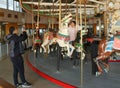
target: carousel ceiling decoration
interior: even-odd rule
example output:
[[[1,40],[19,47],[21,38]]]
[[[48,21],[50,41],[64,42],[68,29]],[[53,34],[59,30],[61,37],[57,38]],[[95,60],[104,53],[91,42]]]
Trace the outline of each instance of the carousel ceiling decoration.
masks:
[[[86,14],[90,15],[94,15],[97,12],[98,13],[105,10],[106,2],[106,0],[83,0],[81,1],[82,3],[80,7],[80,0],[66,0],[61,0],[62,4],[61,3],[62,9],[62,14],[67,14],[65,13],[72,12],[70,13],[75,14],[76,12],[76,5],[77,1],[78,1],[78,8],[81,7],[82,7],[82,13],[84,13],[85,9],[83,8],[86,8]],[[37,13],[39,11],[40,14],[49,15],[51,14],[49,13],[56,15],[60,14],[59,13],[59,0],[19,0],[24,10],[30,13]],[[115,3],[114,2],[115,0],[107,0],[107,5],[108,3],[107,9],[108,9],[112,10],[114,7]],[[120,4],[118,2],[116,5],[119,7],[118,5]],[[80,12],[79,9],[78,12]],[[118,1],[120,0],[117,0]]]

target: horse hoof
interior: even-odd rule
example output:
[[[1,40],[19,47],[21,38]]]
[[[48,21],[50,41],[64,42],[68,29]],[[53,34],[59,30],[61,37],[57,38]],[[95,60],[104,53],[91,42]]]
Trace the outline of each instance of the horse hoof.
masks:
[[[69,54],[65,54],[70,58],[71,58],[71,55]]]
[[[103,70],[107,73],[110,71],[108,70],[110,69],[106,68]]]
[[[96,77],[100,76],[102,73],[100,72],[96,72]]]
[[[96,64],[97,60],[96,57],[95,59],[94,57],[93,60]]]
[[[48,54],[46,53],[44,53],[44,57],[48,57]]]

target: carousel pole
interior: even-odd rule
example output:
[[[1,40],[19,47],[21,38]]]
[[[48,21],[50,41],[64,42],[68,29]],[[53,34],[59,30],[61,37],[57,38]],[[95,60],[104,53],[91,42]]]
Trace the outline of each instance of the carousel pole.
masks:
[[[38,0],[38,9],[37,16],[37,20],[36,31],[38,32],[39,24],[39,20],[40,14],[39,16],[40,6],[40,0]],[[38,37],[38,33],[37,34]]]
[[[106,37],[108,33],[107,30],[108,25],[107,24],[107,0],[105,2],[105,6],[106,10],[104,12],[104,24],[105,28],[104,26],[104,31],[105,37]]]
[[[76,29],[78,29],[79,22],[78,21],[78,0],[76,2]]]
[[[53,1],[52,12],[52,30],[54,27],[54,0]]]
[[[57,71],[59,74],[60,68],[60,63],[61,55],[60,52],[61,54],[60,49],[61,49],[58,44],[58,51],[57,64]],[[59,0],[59,31],[61,28],[61,0]]]
[[[81,88],[83,87],[83,49],[82,44],[83,46],[82,35],[82,13],[81,4],[82,4],[81,0],[80,1],[80,21],[81,31],[80,35],[81,34],[80,36],[81,38],[80,42],[81,46],[81,58],[80,56],[81,61],[81,65],[80,66],[81,70],[80,73],[81,71],[80,78],[80,84]]]
[[[33,10],[33,0],[32,1],[32,31],[34,27],[33,24],[33,15],[34,17]],[[34,33],[33,35],[33,41],[34,39]]]
[[[38,8],[37,17],[36,30],[36,37],[39,37],[39,17],[40,5],[40,0],[38,0]],[[34,52],[34,59],[37,55],[37,49],[36,51],[36,55]],[[35,41],[35,36],[34,39]],[[34,60],[34,62],[35,62],[35,61]]]
[[[84,30],[88,29],[87,28],[86,17],[86,0],[84,0],[84,19],[85,29]]]
[[[52,12],[50,7],[49,17],[48,22],[48,29],[51,28],[51,23],[50,18],[51,20],[50,16],[51,18],[51,12]]]
[[[34,17],[33,12],[33,0],[32,1],[32,30],[34,30],[33,27],[34,29],[33,22],[33,15]],[[34,31],[33,34],[33,39],[32,37],[33,41],[35,40]],[[33,47],[33,52],[35,49],[33,45]],[[35,57],[35,51],[34,53],[34,59]],[[34,62],[35,64],[35,59]],[[34,43],[35,42],[33,42],[33,43]]]
[[[59,0],[59,30],[61,27],[61,0]]]
[[[66,12],[65,12],[67,16],[67,0],[66,1]]]

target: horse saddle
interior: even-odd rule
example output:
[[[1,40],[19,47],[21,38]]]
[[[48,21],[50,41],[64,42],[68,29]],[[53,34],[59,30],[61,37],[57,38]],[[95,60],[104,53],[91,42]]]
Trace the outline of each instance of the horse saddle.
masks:
[[[114,39],[113,48],[117,50],[120,50],[120,34],[119,36],[115,36]]]
[[[113,48],[113,45],[114,41],[109,41],[107,42],[106,43],[105,52],[112,52]]]

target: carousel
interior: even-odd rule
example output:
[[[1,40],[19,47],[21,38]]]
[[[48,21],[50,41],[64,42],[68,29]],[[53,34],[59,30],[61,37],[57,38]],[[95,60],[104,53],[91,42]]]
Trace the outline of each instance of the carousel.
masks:
[[[118,88],[120,87],[119,82],[120,84],[120,72],[117,68],[120,66],[119,61],[120,63],[120,58],[119,54],[120,48],[120,0],[19,0],[21,6],[25,12],[30,14],[32,23],[31,21],[32,28],[35,32],[33,35],[33,42],[32,51],[29,51],[29,52],[26,56],[29,67],[38,74],[43,77],[50,81],[55,83],[65,88]],[[74,21],[76,25],[75,26],[76,31],[77,29],[76,38],[73,44],[70,44],[69,39],[70,41],[69,28],[69,22]],[[40,25],[40,17],[42,16],[46,16],[48,21],[47,28],[47,29],[49,29],[44,32],[42,38],[39,33]],[[55,27],[55,19],[57,19],[57,30]],[[92,25],[92,32],[91,30],[89,25]]]

